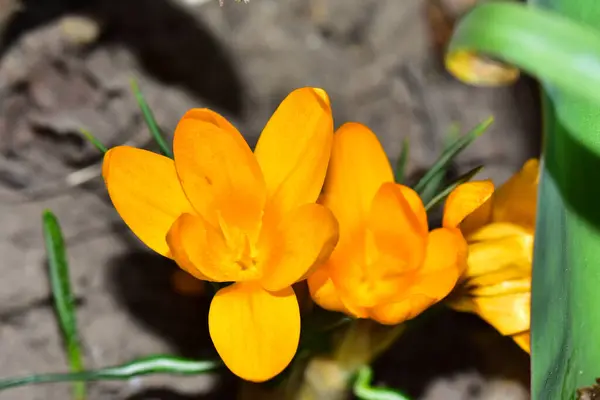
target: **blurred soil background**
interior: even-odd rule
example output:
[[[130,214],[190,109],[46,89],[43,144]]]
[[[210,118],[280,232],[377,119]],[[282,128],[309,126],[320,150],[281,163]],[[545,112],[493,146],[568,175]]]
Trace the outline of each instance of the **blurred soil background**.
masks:
[[[253,144],[269,116],[289,91],[300,86],[324,87],[331,96],[337,126],[346,121],[363,121],[379,135],[390,158],[396,162],[403,138],[411,139],[409,171],[415,177],[436,158],[453,123],[466,131],[489,116],[495,116],[494,126],[456,161],[449,178],[482,163],[486,168],[480,177],[491,177],[499,184],[516,171],[527,158],[539,154],[538,102],[534,84],[526,78],[510,88],[488,89],[467,87],[452,78],[442,69],[441,52],[455,18],[474,2],[467,0],[251,0],[249,4],[195,0],[0,0],[0,377],[66,370],[66,361],[50,297],[41,230],[41,210],[50,207],[58,216],[66,237],[87,368],[115,365],[143,355],[170,352],[193,358],[214,355],[207,334],[207,305],[205,300],[172,291],[173,263],[151,253],[132,236],[111,206],[99,177],[101,157],[78,133],[79,128],[87,128],[108,146],[126,143],[153,148],[130,88],[130,78],[136,78],[164,131],[170,134],[181,115],[191,107],[210,107],[227,116]],[[480,399],[527,399],[528,357],[518,347],[473,316],[449,312],[403,339],[376,364],[376,382],[404,389],[418,400]],[[143,377],[126,382],[102,382],[89,384],[90,399],[164,400],[229,399],[232,377],[160,377]],[[0,393],[1,400],[65,400],[72,394],[69,383],[14,389]]]

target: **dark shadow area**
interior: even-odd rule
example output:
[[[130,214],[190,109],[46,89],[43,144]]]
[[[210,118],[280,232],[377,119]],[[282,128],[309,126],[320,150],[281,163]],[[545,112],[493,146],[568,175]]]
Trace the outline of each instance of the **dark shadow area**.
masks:
[[[175,353],[181,356],[195,358],[218,358],[208,334],[208,310],[210,298],[186,296],[175,292],[172,283],[172,275],[176,268],[175,262],[149,251],[133,251],[112,261],[108,269],[110,280],[113,284],[112,291],[118,302],[131,314],[132,318],[150,331],[163,338],[176,349]]]
[[[84,14],[96,20],[102,28],[101,37],[96,46],[122,45],[135,54],[146,72],[166,84],[181,86],[200,98],[204,99],[212,105],[239,117],[243,113],[244,86],[230,58],[217,39],[196,19],[172,1],[163,0],[24,0],[21,10],[12,15],[0,37],[0,58],[28,31],[48,24],[65,15],[72,13]]]
[[[427,320],[406,331],[391,349],[380,357],[375,363],[375,383],[382,383],[388,386],[400,389],[412,398],[419,398],[435,378],[450,377],[458,373],[476,371],[489,378],[503,378],[520,381],[527,387],[529,378],[529,356],[518,347],[510,338],[502,336],[490,326],[474,315],[456,312],[444,308]]]
[[[515,103],[511,116],[511,120],[518,121],[516,125],[520,127],[522,132],[526,132],[527,145],[528,151],[532,157],[539,157],[542,150],[542,139],[543,135],[542,128],[541,94],[539,83],[533,77],[523,74],[517,83],[511,86],[512,93]]]

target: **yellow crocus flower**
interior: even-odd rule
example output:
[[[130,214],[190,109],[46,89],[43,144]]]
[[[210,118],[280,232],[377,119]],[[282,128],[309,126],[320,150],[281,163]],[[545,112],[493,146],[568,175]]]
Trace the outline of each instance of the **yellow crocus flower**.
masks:
[[[446,296],[455,286],[464,269],[466,261],[466,243],[458,228],[450,223],[429,232],[426,211],[420,197],[409,187],[395,183],[391,166],[377,137],[366,126],[356,123],[346,123],[334,135],[332,154],[321,202],[332,210],[340,225],[339,243],[328,262],[309,277],[308,282],[311,294],[316,303],[327,309],[345,312],[358,318],[370,318],[384,324],[397,324],[414,317]]]
[[[112,203],[125,222],[141,241],[158,253],[175,260],[182,269],[201,280],[234,283],[219,290],[211,301],[208,321],[210,334],[217,351],[230,370],[244,379],[258,382],[268,380],[282,371],[292,359],[297,349],[300,332],[300,311],[292,284],[303,279],[314,268],[327,259],[335,246],[338,236],[337,221],[328,209],[316,203],[323,184],[330,156],[333,134],[333,124],[329,99],[323,89],[303,88],[294,91],[282,102],[265,127],[253,153],[240,133],[225,118],[207,109],[193,109],[187,112],[176,127],[173,144],[174,160],[148,151],[124,146],[116,147],[105,153],[103,175]]]
[[[463,185],[449,196],[447,203],[450,207],[459,202],[463,204],[463,212],[453,215],[448,223],[460,222],[461,229],[468,242],[469,250],[467,269],[460,285],[450,301],[451,306],[458,310],[476,313],[493,326],[503,335],[510,336],[526,351],[530,353],[530,306],[531,276],[539,168],[537,159],[530,159],[520,171],[494,192],[494,186],[490,181],[472,182]]]

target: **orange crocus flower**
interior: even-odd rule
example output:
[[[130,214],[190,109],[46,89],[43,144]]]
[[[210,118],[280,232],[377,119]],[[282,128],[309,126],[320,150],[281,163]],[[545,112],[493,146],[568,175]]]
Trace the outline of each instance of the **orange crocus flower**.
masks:
[[[282,102],[265,127],[253,153],[239,132],[223,117],[207,109],[192,109],[183,116],[174,133],[174,160],[148,151],[124,146],[115,147],[106,153],[102,173],[113,204],[127,225],[150,249],[175,260],[181,268],[201,280],[235,283],[219,290],[212,300],[208,319],[210,335],[218,353],[231,371],[244,379],[257,382],[268,380],[282,371],[292,359],[297,349],[300,332],[300,314],[297,298],[291,286],[329,257],[338,239],[338,223],[329,210],[315,203],[321,190],[330,156],[333,133],[332,115],[327,94],[321,89],[303,88],[294,91]]]
[[[450,223],[429,232],[426,211],[418,194],[408,187],[395,183],[392,169],[384,151],[376,136],[366,126],[356,123],[347,123],[335,133],[330,164],[321,202],[333,211],[340,225],[340,240],[329,261],[309,277],[308,281],[313,299],[323,308],[345,312],[358,318],[370,318],[384,324],[397,324],[414,317],[446,296],[453,288],[464,270],[466,259],[466,243],[459,229]]]
[[[472,182],[463,185],[448,197],[447,204],[462,203],[464,208],[462,215],[456,215],[452,223],[460,222],[460,227],[468,242],[469,248],[468,265],[461,284],[450,300],[450,305],[458,310],[476,313],[493,326],[503,335],[510,336],[526,351],[530,353],[530,312],[531,278],[539,166],[537,160],[533,159],[527,162],[520,171],[494,192],[494,186],[490,181]]]

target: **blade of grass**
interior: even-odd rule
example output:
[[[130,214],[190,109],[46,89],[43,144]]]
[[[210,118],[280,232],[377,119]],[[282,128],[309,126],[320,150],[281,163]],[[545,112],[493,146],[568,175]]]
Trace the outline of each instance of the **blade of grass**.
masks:
[[[418,193],[422,195],[427,186],[439,178],[441,172],[443,178],[445,170],[455,157],[466,148],[477,138],[487,130],[493,121],[493,117],[490,117],[478,125],[468,133],[458,138],[450,145],[447,148],[413,188]]]
[[[403,141],[400,154],[397,162],[396,167],[395,179],[397,183],[402,184],[405,182],[406,176],[406,167],[410,150],[410,144],[409,139],[407,136]]]
[[[397,391],[388,388],[376,387],[371,386],[373,372],[369,365],[365,365],[359,371],[353,386],[353,392],[356,397],[361,400],[409,400],[409,398]]]
[[[177,357],[161,355],[149,356],[120,365],[101,369],[74,373],[63,373],[32,375],[23,377],[11,378],[0,380],[0,390],[4,390],[30,384],[37,384],[57,382],[88,381],[111,380],[126,380],[138,376],[153,374],[195,375],[212,372],[220,368],[223,364],[219,361],[206,361],[186,359]]]
[[[421,197],[424,203],[427,203],[431,201],[441,189],[446,177],[449,163],[438,171],[425,186],[421,192]],[[450,149],[460,138],[460,129],[458,124],[454,123],[451,126],[445,139],[442,154]],[[451,157],[450,162],[455,158]]]
[[[171,149],[165,140],[158,124],[151,110],[142,93],[136,80],[132,78],[131,83],[131,87],[139,107],[142,113],[147,126],[158,145],[162,154],[170,158],[173,158],[173,154]]]
[[[425,207],[426,211],[430,211],[434,207],[440,204],[455,188],[461,184],[469,181],[485,167],[479,166],[474,168],[461,176],[441,191],[436,195],[427,203]]]
[[[94,136],[92,134],[89,130],[82,128],[81,127],[80,131],[83,136],[97,148],[100,152],[105,153],[108,151],[107,147],[103,144]]]
[[[49,273],[56,314],[57,314],[66,347],[69,364],[72,372],[79,372],[83,370],[83,363],[77,329],[74,301],[70,283],[69,269],[62,232],[58,221],[55,215],[51,211],[47,210],[43,214],[43,229],[46,249],[49,267]],[[74,384],[74,398],[78,400],[85,399],[86,395],[85,385],[82,383]]]

